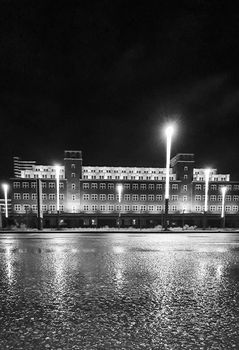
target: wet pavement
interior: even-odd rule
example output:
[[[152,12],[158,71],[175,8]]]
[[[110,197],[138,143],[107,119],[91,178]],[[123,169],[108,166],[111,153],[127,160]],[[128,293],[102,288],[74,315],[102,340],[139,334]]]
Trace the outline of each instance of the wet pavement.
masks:
[[[31,349],[55,349],[59,350],[76,349],[84,350],[103,349],[239,349],[239,233],[226,233],[142,234],[78,233],[0,234],[0,349],[26,350]]]

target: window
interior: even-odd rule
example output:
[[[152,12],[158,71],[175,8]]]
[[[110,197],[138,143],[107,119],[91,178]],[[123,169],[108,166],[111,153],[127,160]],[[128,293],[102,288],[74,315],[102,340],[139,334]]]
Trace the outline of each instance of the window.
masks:
[[[183,199],[184,202],[187,201],[187,195],[186,197],[184,194]]]
[[[172,205],[171,207],[171,211],[177,211],[177,206],[176,205]]]
[[[149,205],[148,207],[148,211],[151,212],[155,211],[154,210],[154,205]]]
[[[231,195],[226,195],[225,197],[226,201],[231,201]]]
[[[133,211],[136,212],[139,210],[138,205],[133,205],[132,208]]]
[[[92,183],[91,186],[92,189],[97,189],[98,187],[97,183]]]
[[[140,184],[140,189],[142,190],[146,190],[146,184]]]
[[[232,189],[232,185],[228,185],[226,186],[228,190],[231,190]]]
[[[162,188],[162,184],[156,184],[156,190],[161,190]]]
[[[13,182],[13,188],[20,188],[20,182]]]
[[[46,200],[47,198],[47,194],[42,194],[42,200]]]
[[[132,195],[132,200],[134,201],[138,201],[139,196],[137,195]]]
[[[75,164],[71,164],[71,168],[74,169],[75,169]]]
[[[217,190],[217,185],[216,184],[212,184],[211,186],[211,190]]]
[[[36,182],[31,182],[31,188],[36,188]]]
[[[178,195],[172,195],[172,201],[178,201]]]
[[[75,173],[71,173],[71,177],[74,178],[75,178]]]
[[[29,212],[30,210],[30,205],[23,205],[23,209],[25,212]]]
[[[89,189],[89,183],[83,183],[83,189]]]
[[[106,200],[106,194],[100,194],[99,197],[99,199],[103,201],[104,200]]]
[[[238,195],[234,195],[233,197],[233,201],[238,201],[239,200],[239,196]]]
[[[122,205],[116,205],[116,210],[117,212],[121,212],[122,210]]]
[[[45,205],[42,205],[42,210],[43,212],[47,211],[47,205],[43,204]]]
[[[55,200],[55,194],[49,194],[49,200]]]
[[[76,189],[76,184],[74,183],[73,182],[71,186],[73,191],[74,190]]]
[[[46,188],[46,182],[42,182],[42,188]]]
[[[104,183],[100,183],[100,189],[106,189],[106,184]]]
[[[157,213],[158,212],[162,212],[163,209],[162,205],[157,205],[156,208]]]
[[[183,191],[187,191],[187,185],[183,185]]]
[[[130,194],[125,194],[124,196],[124,200],[127,201],[131,200],[130,199]]]
[[[162,201],[163,197],[162,199],[162,195],[156,195],[156,201]]]
[[[195,195],[195,200],[197,201],[201,201],[201,195]]]
[[[124,209],[126,212],[129,211],[130,211],[130,205],[126,205],[125,204]]]
[[[20,193],[14,193],[14,199],[21,199],[21,197]]]
[[[32,193],[31,198],[32,196],[32,200],[37,200],[37,194],[36,193]]]
[[[109,183],[108,185],[108,189],[114,189],[114,184],[113,183]]]
[[[238,206],[234,205],[232,207],[232,211],[235,212],[239,211],[238,210]]]
[[[75,201],[76,199],[76,195],[73,194],[72,196],[72,200]]]
[[[133,184],[132,187],[133,190],[138,190],[138,184]]]
[[[172,184],[172,190],[178,190],[178,184]]]
[[[108,194],[108,200],[114,200],[114,194]]]
[[[84,205],[83,208],[84,211],[89,211],[89,205]]]
[[[29,193],[23,193],[23,200],[29,200]]]
[[[124,188],[126,189],[130,189],[130,184],[126,183],[125,185],[124,183]]]
[[[188,179],[188,175],[184,175],[184,180]]]
[[[62,182],[59,183],[59,188],[63,189],[64,187],[64,183]]]
[[[145,212],[146,210],[146,205],[140,205],[140,210],[141,212]]]
[[[54,187],[55,189],[55,183],[51,182],[49,182],[49,188],[53,189]]]
[[[106,205],[100,205],[100,211],[101,211],[105,212],[106,210]]]
[[[232,211],[231,210],[231,206],[226,205],[225,207],[225,211],[228,212]]]
[[[64,200],[64,194],[59,194],[59,198],[60,200]]]
[[[91,199],[94,200],[98,200],[98,194],[91,194]]]
[[[239,185],[235,185],[233,186],[234,190],[239,190]]]
[[[188,166],[184,166],[184,171],[188,171]]]
[[[222,195],[218,195],[218,201],[222,201]]]
[[[56,206],[52,204],[50,204],[49,207],[49,211],[55,211],[56,210]]]
[[[216,195],[211,195],[210,197],[210,201],[216,201]]]
[[[17,204],[14,205],[14,210],[19,212],[20,210],[21,212],[21,205]]]
[[[108,208],[109,211],[114,211],[114,205],[109,205]]]
[[[149,190],[154,190],[155,187],[154,184],[149,184],[148,186]]]
[[[201,206],[199,205],[198,204],[195,208],[196,212],[201,212]]]
[[[83,194],[83,200],[89,200],[90,198],[89,194]]]
[[[217,210],[221,212],[222,210],[222,206],[220,205],[221,206],[217,206]]]
[[[32,209],[35,213],[37,210],[37,205],[35,204],[33,206],[32,204]]]
[[[64,210],[64,205],[59,205],[59,211],[63,212]]]
[[[201,190],[202,188],[201,184],[196,184],[195,186],[195,190]]]
[[[22,185],[23,188],[29,188],[29,183],[27,182],[23,182]]]
[[[210,211],[216,211],[216,206],[215,205],[211,205],[210,207]]]

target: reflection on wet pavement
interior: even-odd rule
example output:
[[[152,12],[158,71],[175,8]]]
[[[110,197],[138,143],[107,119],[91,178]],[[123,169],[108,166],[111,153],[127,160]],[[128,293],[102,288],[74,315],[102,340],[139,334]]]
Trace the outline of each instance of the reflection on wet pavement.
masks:
[[[111,349],[237,349],[239,342],[239,234],[234,234],[159,234],[145,234],[140,235],[128,234],[62,234],[12,235],[8,234],[0,236],[0,349]]]

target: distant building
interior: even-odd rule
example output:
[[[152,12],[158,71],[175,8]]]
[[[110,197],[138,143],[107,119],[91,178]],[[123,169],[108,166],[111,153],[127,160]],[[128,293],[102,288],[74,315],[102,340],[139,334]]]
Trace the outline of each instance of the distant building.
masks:
[[[60,211],[62,216],[70,214],[81,219],[84,224],[90,220],[101,220],[105,224],[116,218],[120,214],[129,225],[135,225],[142,216],[152,223],[159,224],[164,210],[164,191],[166,172],[166,168],[142,167],[119,167],[97,166],[83,166],[82,151],[65,151],[63,163],[60,168]],[[35,161],[23,161],[15,156],[14,161],[14,176],[11,180],[11,194],[12,214],[18,216],[29,212],[37,213],[36,179],[40,178],[42,183],[42,210],[45,215],[56,214],[56,174],[54,165],[37,165]],[[195,168],[194,154],[184,154],[178,154],[171,159],[169,212],[173,215],[200,214],[204,211],[205,191],[205,184],[204,169]],[[222,202],[221,187],[226,185],[228,190],[226,196],[225,210],[227,214],[238,214],[239,198],[239,181],[230,181],[230,174],[217,174],[217,169],[212,169],[209,180],[208,205],[208,212],[219,216],[222,208]],[[123,185],[122,197],[120,203],[117,188],[118,183]]]

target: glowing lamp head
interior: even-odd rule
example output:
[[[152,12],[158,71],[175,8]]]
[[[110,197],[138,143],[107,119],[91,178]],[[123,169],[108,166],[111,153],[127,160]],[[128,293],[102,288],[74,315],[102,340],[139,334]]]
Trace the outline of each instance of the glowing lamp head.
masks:
[[[5,183],[3,184],[2,185],[3,190],[6,194],[9,188],[9,185]]]
[[[224,186],[221,188],[221,192],[223,196],[224,196],[227,190],[227,188],[228,187]]]
[[[168,125],[167,127],[166,125],[165,132],[166,137],[172,137],[172,136],[174,132],[174,127],[172,125]]]

